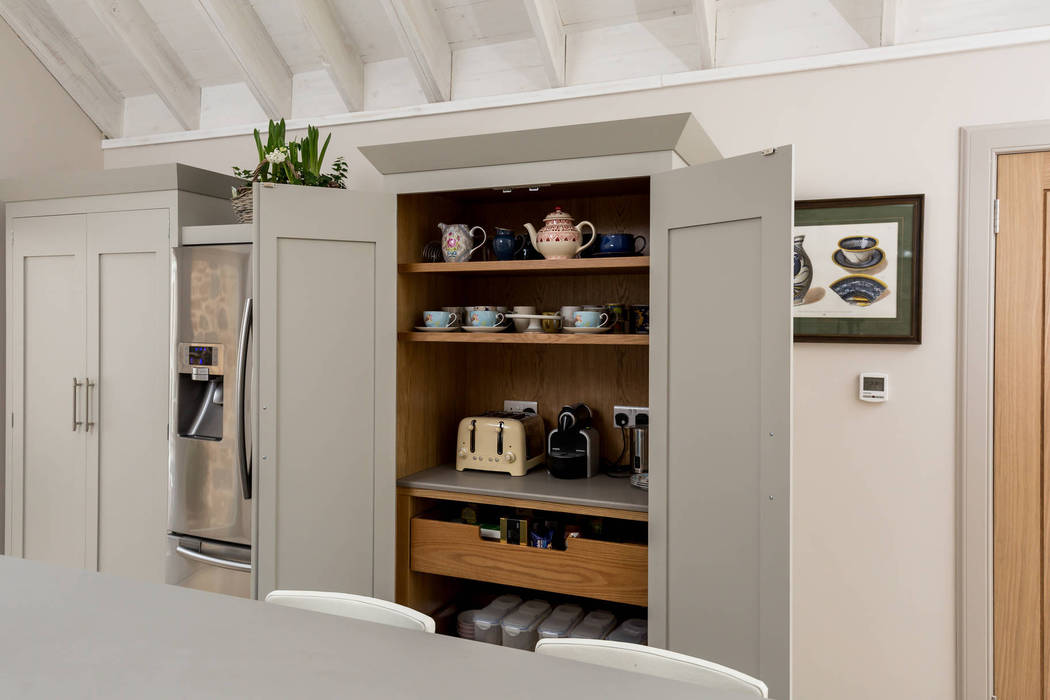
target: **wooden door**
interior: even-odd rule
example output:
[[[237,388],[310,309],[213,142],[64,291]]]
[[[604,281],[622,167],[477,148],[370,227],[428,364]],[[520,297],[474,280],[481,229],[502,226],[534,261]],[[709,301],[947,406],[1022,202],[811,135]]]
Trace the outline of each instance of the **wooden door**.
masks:
[[[93,214],[87,216],[86,300],[87,310],[87,407],[92,425],[87,426],[87,508],[85,528],[96,536],[88,538],[90,566],[104,572],[164,583],[167,519],[167,473],[168,372],[170,352],[170,286],[169,209],[154,209]]]
[[[256,489],[258,516],[256,595],[260,598],[275,588],[326,590],[394,598],[394,415],[396,335],[395,318],[395,204],[391,195],[290,186],[256,187],[255,209],[259,240],[259,277],[256,319],[259,418]]]
[[[769,154],[753,154],[665,173],[652,178],[650,400],[652,430],[650,484],[650,642],[730,666],[766,681],[771,696],[787,700],[790,692],[790,519],[792,336],[790,287],[793,208],[792,148],[784,146]]]
[[[85,217],[81,215],[12,218],[8,235],[11,253],[9,266],[7,362],[9,446],[7,504],[6,552],[11,555],[79,567],[88,566],[87,552],[84,408],[85,348],[85,298],[84,291]]]
[[[1050,255],[1048,219],[1050,212],[1050,153],[1030,153],[999,156],[997,164],[1000,225],[996,241],[993,488],[993,513],[994,689],[999,700],[1034,700],[1046,697],[1048,645],[1046,626],[1050,588],[1046,563],[1049,532],[1047,511],[1050,482],[1048,476],[1050,401],[1048,388],[1050,355],[1047,295],[1050,291]]]

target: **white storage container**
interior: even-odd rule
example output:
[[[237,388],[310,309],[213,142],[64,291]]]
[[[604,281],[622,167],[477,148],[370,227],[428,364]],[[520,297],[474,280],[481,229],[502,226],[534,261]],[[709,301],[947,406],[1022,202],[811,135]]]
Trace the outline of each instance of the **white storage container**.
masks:
[[[505,616],[502,622],[502,646],[533,651],[538,639],[538,627],[550,613],[551,606],[545,600],[529,600],[514,611]]]
[[[551,614],[541,622],[537,630],[538,638],[561,638],[568,637],[572,629],[584,615],[583,607],[573,604],[562,604],[555,608]]]
[[[605,638],[608,640],[638,644],[647,644],[647,621],[639,618],[633,618],[625,621]]]
[[[476,612],[474,619],[474,633],[476,641],[500,645],[502,640],[501,622],[506,615],[518,608],[523,599],[516,595],[508,594],[499,597],[484,608]]]
[[[594,610],[587,614],[582,621],[577,624],[570,634],[570,638],[600,639],[604,639],[608,633],[612,631],[616,625],[616,618],[611,612],[604,610]]]

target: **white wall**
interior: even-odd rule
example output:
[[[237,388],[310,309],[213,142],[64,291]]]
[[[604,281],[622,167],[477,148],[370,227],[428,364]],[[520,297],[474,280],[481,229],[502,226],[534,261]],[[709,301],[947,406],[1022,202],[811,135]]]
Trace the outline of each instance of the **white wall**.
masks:
[[[796,345],[796,451],[794,489],[794,603],[795,697],[801,700],[861,700],[903,697],[943,700],[954,697],[954,407],[957,253],[958,128],[964,125],[1050,118],[1050,92],[1031,85],[1035,67],[1050,65],[1050,44],[1045,44],[673,88],[639,93],[337,127],[329,154],[349,157],[352,181],[362,188],[377,187],[378,176],[355,150],[356,145],[693,110],[725,155],[738,154],[788,142],[796,145],[798,198],[926,193],[923,345]],[[226,172],[232,164],[250,165],[254,150],[246,136],[228,139],[106,150],[105,165],[113,167],[177,160]],[[856,399],[856,374],[863,370],[886,371],[891,377],[894,398],[886,404],[863,404]]]
[[[0,179],[25,175],[101,169],[103,161],[100,145],[101,134],[91,121],[26,47],[6,23],[0,18],[0,122],[4,129],[4,136],[0,141]]]

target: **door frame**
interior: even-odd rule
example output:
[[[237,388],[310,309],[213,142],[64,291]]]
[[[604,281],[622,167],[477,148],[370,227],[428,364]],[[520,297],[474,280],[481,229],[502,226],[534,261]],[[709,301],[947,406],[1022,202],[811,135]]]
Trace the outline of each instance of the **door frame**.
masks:
[[[956,682],[958,700],[987,700],[993,694],[993,520],[992,503],[993,489],[994,345],[995,237],[993,233],[998,155],[1035,151],[1050,151],[1050,121],[963,127],[960,132],[959,256],[957,361],[956,480]]]

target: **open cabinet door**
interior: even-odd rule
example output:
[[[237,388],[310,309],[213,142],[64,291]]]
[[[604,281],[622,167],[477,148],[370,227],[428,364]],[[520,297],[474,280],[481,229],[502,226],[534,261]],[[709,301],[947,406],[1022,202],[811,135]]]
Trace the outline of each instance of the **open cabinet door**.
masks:
[[[395,320],[395,200],[393,195],[287,185],[256,186],[254,210],[258,248],[258,280],[254,314],[257,355],[257,438],[252,482],[256,504],[255,596],[262,598],[273,589],[306,589],[394,597],[394,423],[396,335]]]
[[[663,173],[652,178],[650,401],[652,427],[650,493],[650,643],[723,664],[766,681],[772,697],[787,700],[790,692],[790,521],[792,342],[791,266],[793,213],[793,171],[791,146]]]

